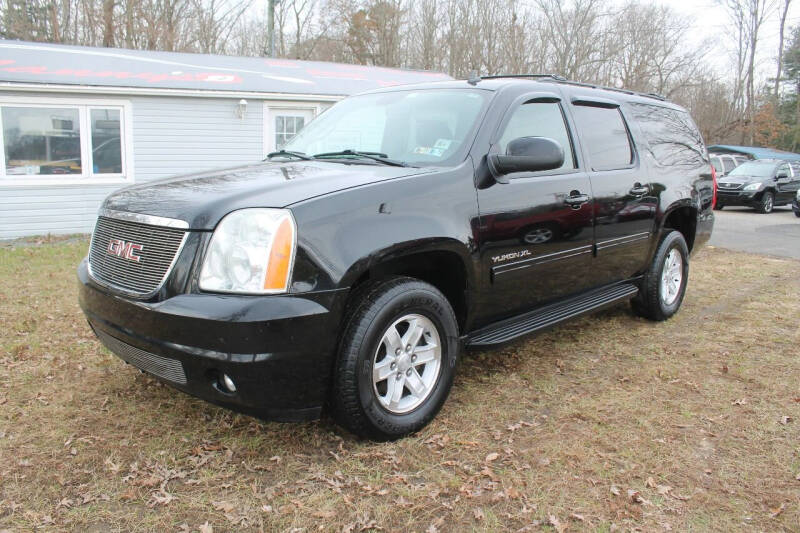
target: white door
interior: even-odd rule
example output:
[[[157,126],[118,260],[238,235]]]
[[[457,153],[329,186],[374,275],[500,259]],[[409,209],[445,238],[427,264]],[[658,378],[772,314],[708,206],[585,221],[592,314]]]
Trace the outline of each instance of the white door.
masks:
[[[270,108],[267,113],[267,122],[268,140],[266,148],[267,153],[282,149],[288,141],[292,139],[299,131],[313,119],[315,114],[313,109]]]

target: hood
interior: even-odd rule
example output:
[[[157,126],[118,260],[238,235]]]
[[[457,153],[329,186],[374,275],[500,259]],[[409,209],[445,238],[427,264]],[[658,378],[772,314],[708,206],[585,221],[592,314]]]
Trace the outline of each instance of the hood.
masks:
[[[772,179],[768,177],[762,177],[742,175],[737,175],[735,176],[724,176],[719,179],[718,185],[722,186],[722,184],[740,185],[744,185],[755,182],[764,182]]]
[[[293,161],[289,162],[269,162],[170,178],[135,185],[119,190],[108,197],[103,204],[103,208],[184,220],[194,230],[212,230],[223,216],[234,210],[250,207],[283,207],[318,196],[371,183],[413,175],[432,172],[432,168],[395,167],[366,164],[351,164],[317,161]]]

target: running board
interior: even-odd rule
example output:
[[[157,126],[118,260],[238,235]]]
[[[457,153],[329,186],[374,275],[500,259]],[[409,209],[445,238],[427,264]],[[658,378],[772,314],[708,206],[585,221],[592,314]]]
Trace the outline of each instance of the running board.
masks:
[[[466,347],[478,347],[502,344],[527,334],[544,329],[563,321],[610,306],[618,302],[630,299],[638,293],[638,288],[630,283],[624,283],[598,290],[549,305],[538,310],[497,322],[476,331],[467,338]]]

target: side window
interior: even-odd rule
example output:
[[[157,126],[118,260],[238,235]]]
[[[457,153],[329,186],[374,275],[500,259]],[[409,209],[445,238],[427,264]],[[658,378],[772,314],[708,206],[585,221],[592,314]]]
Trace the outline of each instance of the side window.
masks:
[[[800,163],[796,162],[792,162],[794,163],[790,163],[791,168],[793,177],[797,177],[800,176]]]
[[[573,154],[572,145],[561,108],[558,102],[541,102],[531,101],[523,104],[516,109],[506,126],[498,144],[501,153],[505,153],[506,147],[509,142],[520,137],[546,137],[557,141],[564,149],[565,159],[561,169],[572,169],[576,168]]]
[[[788,177],[792,175],[788,164],[782,164],[777,168],[776,175],[781,173],[785,173]]]
[[[748,161],[749,160],[745,157],[739,156],[734,156],[735,161],[737,165],[737,166],[742,164]]]
[[[712,165],[717,173],[721,173],[722,166],[721,162],[719,158],[714,156],[710,158],[711,162]]]
[[[576,122],[589,158],[589,162],[593,170],[610,170],[628,167],[633,161],[633,152],[626,125],[618,108],[598,107],[586,105],[574,105],[573,108]]]
[[[731,171],[737,166],[732,157],[722,157],[723,164],[725,173],[727,174]]]
[[[692,168],[707,164],[702,136],[688,114],[680,110],[660,105],[633,102],[626,104],[636,122],[640,127],[647,142],[649,153],[657,163],[663,166],[677,166]],[[713,156],[710,161],[718,173],[727,172],[728,168],[722,161],[725,157]]]

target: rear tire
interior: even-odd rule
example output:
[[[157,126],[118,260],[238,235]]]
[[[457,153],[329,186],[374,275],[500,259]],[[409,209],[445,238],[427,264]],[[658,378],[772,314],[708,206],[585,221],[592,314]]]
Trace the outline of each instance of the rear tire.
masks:
[[[765,191],[762,196],[761,200],[757,208],[757,212],[764,214],[768,214],[772,212],[774,207],[774,194],[770,191]]]
[[[631,302],[634,312],[640,316],[655,321],[663,321],[674,315],[680,307],[685,294],[689,271],[689,252],[683,235],[677,231],[671,230],[662,237],[652,262],[641,283],[639,293]]]
[[[356,435],[375,440],[390,440],[399,438],[419,430],[432,420],[445,402],[453,382],[459,349],[458,326],[452,307],[442,293],[432,285],[409,277],[395,277],[371,282],[359,288],[353,296],[340,346],[331,398],[333,416],[338,423]]]

